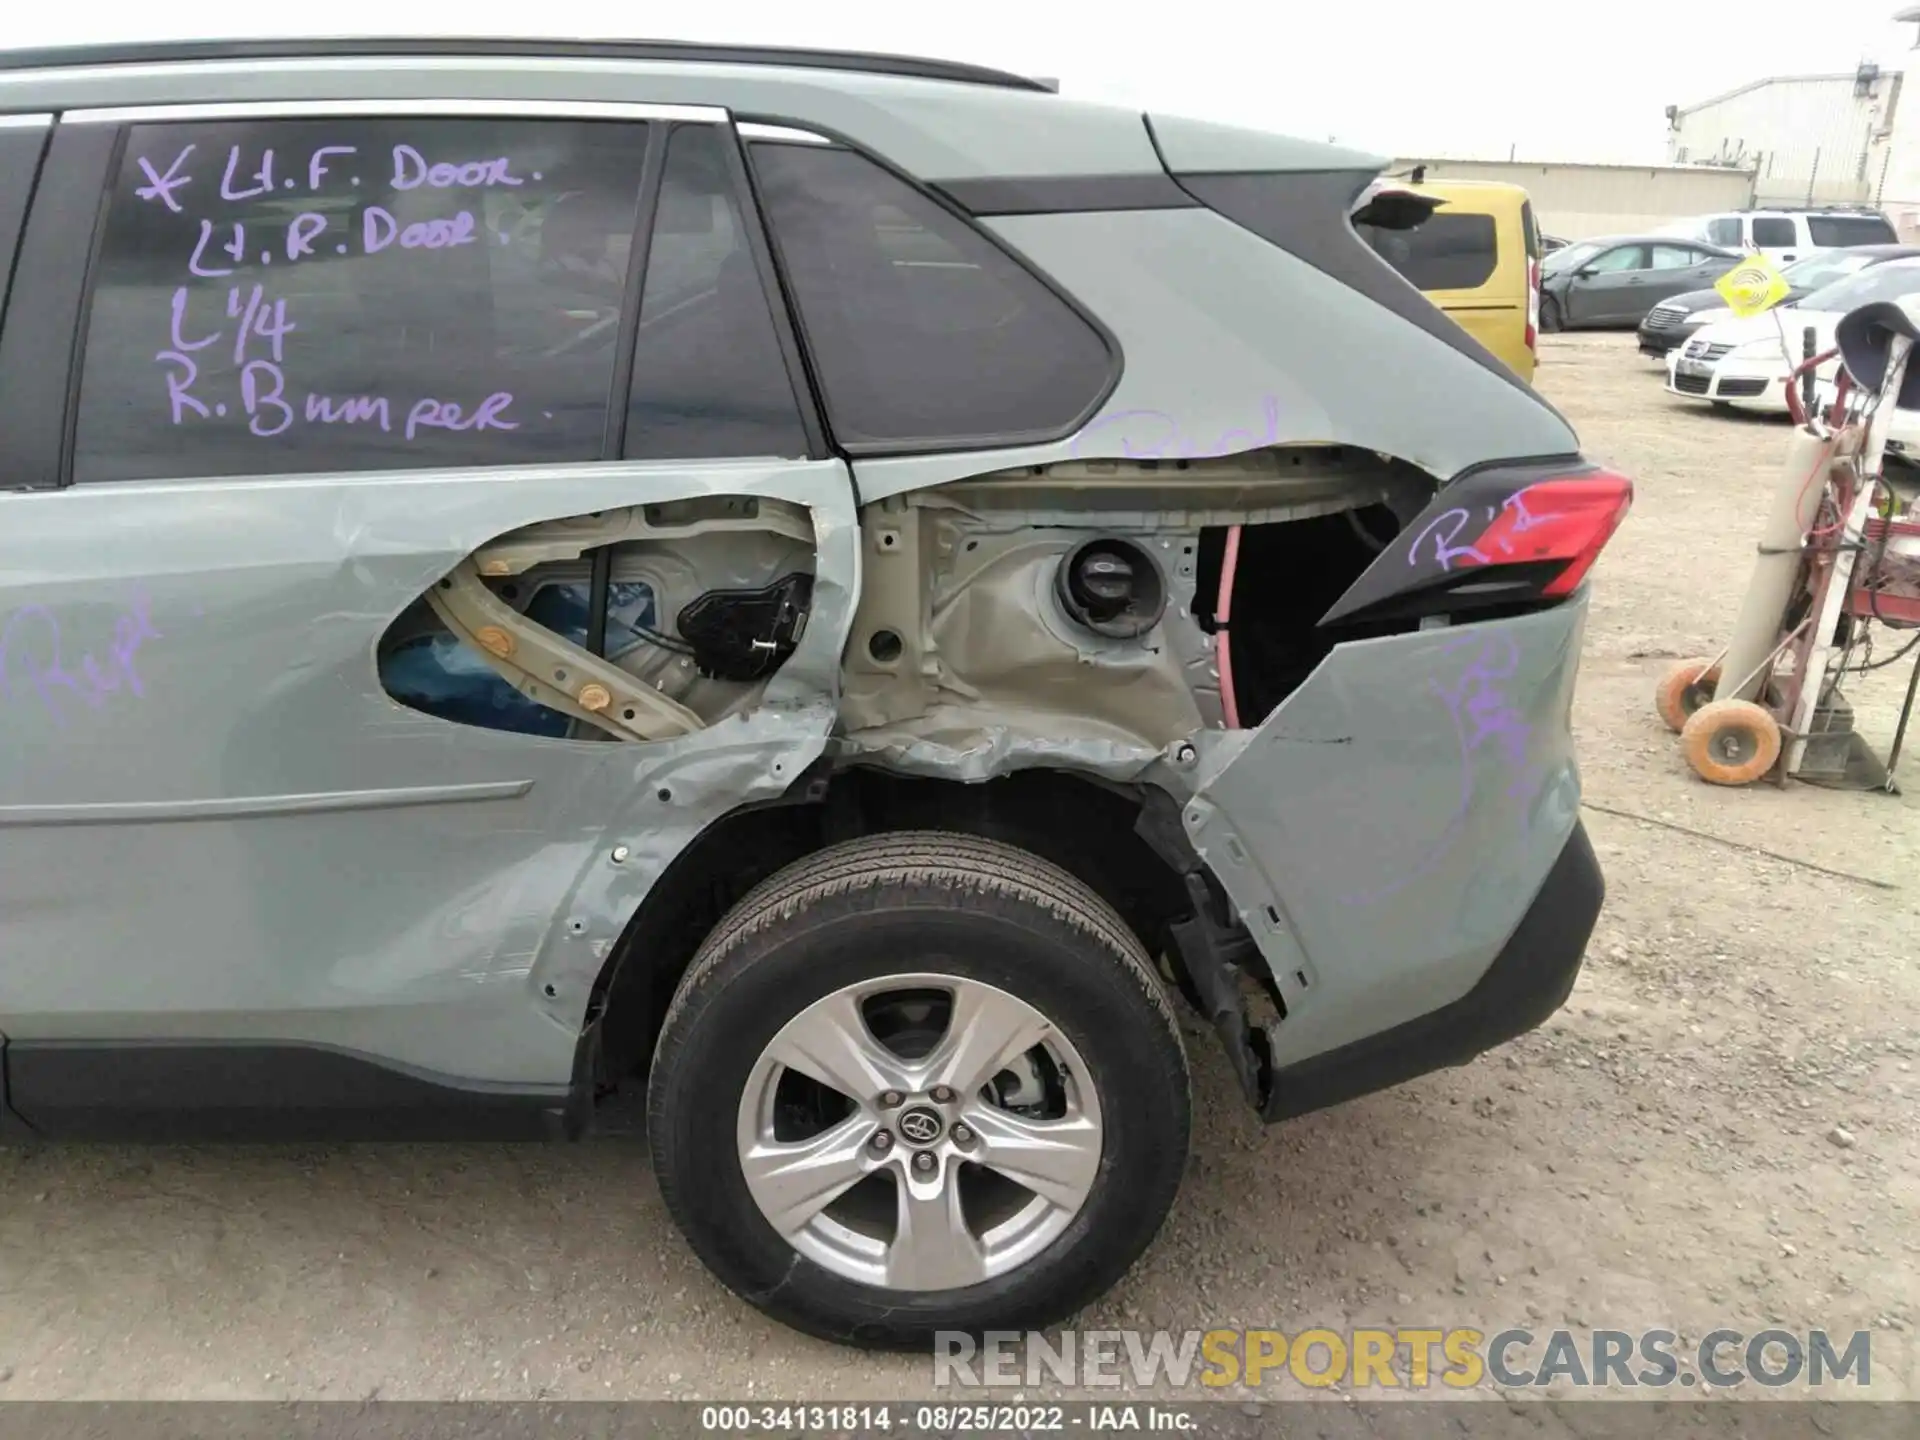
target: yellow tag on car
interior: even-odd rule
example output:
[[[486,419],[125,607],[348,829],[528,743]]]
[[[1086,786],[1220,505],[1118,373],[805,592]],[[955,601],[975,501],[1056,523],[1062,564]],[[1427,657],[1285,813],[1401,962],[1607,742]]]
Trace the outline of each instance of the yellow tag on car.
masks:
[[[1792,288],[1777,268],[1763,255],[1756,254],[1746,258],[1715,282],[1714,288],[1737,317],[1742,318],[1761,313],[1780,302]]]

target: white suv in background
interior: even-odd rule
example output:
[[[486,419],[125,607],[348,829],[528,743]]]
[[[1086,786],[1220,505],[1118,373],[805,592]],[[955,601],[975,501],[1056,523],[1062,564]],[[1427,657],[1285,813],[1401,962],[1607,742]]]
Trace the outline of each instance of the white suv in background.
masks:
[[[1809,209],[1760,209],[1695,216],[1663,228],[1663,232],[1750,253],[1757,252],[1778,264],[1786,264],[1813,252],[1874,244],[1898,243],[1899,237],[1893,225],[1880,210],[1864,207],[1832,207]]]

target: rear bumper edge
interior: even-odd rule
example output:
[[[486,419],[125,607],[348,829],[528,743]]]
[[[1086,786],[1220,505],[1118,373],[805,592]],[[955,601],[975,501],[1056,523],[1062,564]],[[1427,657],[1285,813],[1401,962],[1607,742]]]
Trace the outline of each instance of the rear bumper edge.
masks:
[[[1442,1068],[1464,1064],[1487,1050],[1538,1026],[1563,1005],[1570,994],[1605,896],[1604,878],[1583,825],[1576,821],[1568,840],[1519,925],[1473,989],[1450,1004],[1382,1032],[1288,1066],[1273,1074],[1261,1114],[1270,1123],[1338,1104]]]

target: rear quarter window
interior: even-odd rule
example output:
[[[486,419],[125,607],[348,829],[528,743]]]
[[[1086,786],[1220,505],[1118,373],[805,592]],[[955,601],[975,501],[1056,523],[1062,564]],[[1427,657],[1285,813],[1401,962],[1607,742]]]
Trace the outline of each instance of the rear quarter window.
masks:
[[[1090,415],[1111,388],[1118,363],[1103,334],[1048,285],[980,231],[905,180],[857,152],[837,146],[757,141],[751,148],[761,196],[819,375],[836,440],[858,454],[1035,442],[1069,433]]]
[[[1883,216],[1846,216],[1808,217],[1807,221],[1811,243],[1824,248],[1839,248],[1861,245],[1895,243],[1898,237],[1889,222]]]
[[[1384,230],[1365,225],[1355,227],[1370,246],[1415,287],[1423,291],[1473,290],[1487,283],[1498,266],[1497,224],[1491,215],[1449,211],[1443,207],[1413,230]]]

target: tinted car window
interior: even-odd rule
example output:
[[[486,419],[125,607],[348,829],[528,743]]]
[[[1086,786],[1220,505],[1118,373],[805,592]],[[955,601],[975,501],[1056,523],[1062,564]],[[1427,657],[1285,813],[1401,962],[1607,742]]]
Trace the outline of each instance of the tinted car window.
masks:
[[[1706,238],[1713,243],[1725,246],[1738,246],[1741,242],[1740,221],[1734,217],[1720,217],[1709,222],[1706,229]]]
[[[1883,256],[1842,250],[1835,252],[1812,255],[1785,268],[1781,274],[1795,289],[1808,290],[1830,284],[1880,262]]]
[[[1443,207],[1412,230],[1389,230],[1368,226],[1355,226],[1370,245],[1409,282],[1422,291],[1475,289],[1487,282],[1497,265],[1496,225],[1492,215],[1450,212]]]
[[[678,126],[671,135],[646,266],[623,454],[639,459],[806,454],[806,440],[768,302],[750,249],[718,126]]]
[[[1789,247],[1797,244],[1797,234],[1792,220],[1784,217],[1761,217],[1753,219],[1751,227],[1753,244],[1757,247]]]
[[[1587,263],[1583,268],[1603,272],[1616,272],[1648,268],[1647,245],[1625,245],[1615,247],[1599,255]]]
[[[1800,303],[1809,311],[1842,313],[1871,302],[1895,298],[1920,290],[1920,265],[1910,261],[1883,263],[1814,291]]]
[[[1898,238],[1889,222],[1882,215],[1866,216],[1808,216],[1807,223],[1811,242],[1816,245],[1835,248],[1859,245],[1895,243]]]
[[[602,456],[645,136],[643,125],[545,120],[352,118],[136,126],[107,206],[86,337],[73,474],[82,481],[588,460]]]
[[[836,146],[762,142],[752,147],[763,200],[801,317],[837,439],[845,446],[873,450],[945,444],[984,444],[1056,436],[1078,425],[1106,393],[1114,360],[1102,336],[1053,291],[978,231],[906,182],[855,152]]]

